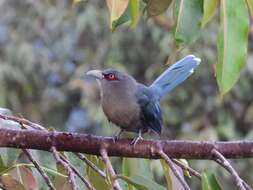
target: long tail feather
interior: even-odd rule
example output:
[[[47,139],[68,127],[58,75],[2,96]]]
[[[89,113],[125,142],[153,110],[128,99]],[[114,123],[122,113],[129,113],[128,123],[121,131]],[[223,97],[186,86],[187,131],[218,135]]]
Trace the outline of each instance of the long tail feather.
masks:
[[[201,59],[196,57],[193,55],[189,55],[174,64],[162,73],[150,86],[151,90],[156,94],[159,99],[176,87],[176,86],[180,84],[185,80],[193,73],[195,68],[200,64],[201,60]]]

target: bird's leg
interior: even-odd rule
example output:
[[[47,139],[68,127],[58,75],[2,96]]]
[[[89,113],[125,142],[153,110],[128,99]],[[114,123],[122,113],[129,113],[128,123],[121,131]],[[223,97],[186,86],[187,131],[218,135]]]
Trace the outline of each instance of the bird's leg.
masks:
[[[142,131],[140,130],[139,129],[138,136],[136,137],[132,140],[131,145],[135,146],[138,141],[143,139],[142,136]]]
[[[124,129],[120,129],[120,131],[115,135],[114,135],[113,139],[114,143],[119,139],[121,134],[122,134],[123,131],[124,133]]]

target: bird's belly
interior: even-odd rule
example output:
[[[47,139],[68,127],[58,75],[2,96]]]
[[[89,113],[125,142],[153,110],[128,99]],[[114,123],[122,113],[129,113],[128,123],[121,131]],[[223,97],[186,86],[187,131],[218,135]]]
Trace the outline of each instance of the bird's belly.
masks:
[[[127,131],[138,132],[141,127],[142,127],[140,122],[139,115],[139,110],[137,106],[136,105],[128,104],[121,105],[117,104],[110,104],[110,106],[108,106],[104,103],[102,103],[102,106],[103,110],[109,121],[113,123],[122,129],[126,130]]]

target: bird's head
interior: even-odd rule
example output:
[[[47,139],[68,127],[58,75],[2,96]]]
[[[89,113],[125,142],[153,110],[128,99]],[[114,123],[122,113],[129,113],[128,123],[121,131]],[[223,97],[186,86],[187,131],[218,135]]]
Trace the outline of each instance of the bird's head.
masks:
[[[128,88],[135,84],[136,82],[134,78],[129,75],[126,74],[118,71],[114,69],[107,69],[102,71],[100,70],[92,70],[87,72],[86,74],[89,76],[93,77],[98,80],[101,85],[102,89],[103,90],[107,89],[112,90],[113,87],[118,89],[123,88]]]

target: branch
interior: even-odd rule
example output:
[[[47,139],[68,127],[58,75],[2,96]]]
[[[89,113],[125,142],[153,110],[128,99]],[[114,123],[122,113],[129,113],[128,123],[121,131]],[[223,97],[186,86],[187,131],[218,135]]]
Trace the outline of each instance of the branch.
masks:
[[[49,151],[53,145],[59,151],[64,151],[79,152],[96,155],[100,155],[101,146],[107,147],[108,156],[130,157],[156,159],[160,158],[156,151],[161,147],[166,155],[170,155],[170,158],[200,159],[213,159],[211,152],[214,148],[227,158],[253,158],[253,140],[230,141],[226,142],[195,141],[177,140],[142,140],[142,143],[137,143],[134,147],[130,145],[132,139],[119,139],[116,144],[111,137],[101,137],[85,134],[70,133],[50,131],[40,130],[22,130],[6,128],[0,124],[0,147],[7,147],[27,149],[33,149]]]
[[[37,162],[35,159],[34,161],[34,159],[29,151],[25,149],[21,150],[25,153],[28,158],[33,164],[38,171],[41,175],[46,183],[50,190],[56,190],[49,178]]]
[[[100,151],[102,159],[105,164],[108,174],[109,173],[111,181],[112,181],[112,185],[113,189],[118,190],[122,190],[119,184],[117,179],[116,178],[116,174],[113,168],[110,160],[108,156],[107,150],[106,149],[102,147]]]
[[[75,182],[75,176],[72,169],[70,167],[65,161],[61,159],[59,153],[58,153],[56,148],[53,145],[51,148],[51,151],[57,163],[57,164],[61,164],[64,168],[67,174],[69,179],[69,183],[70,183],[72,189],[75,190],[77,189]]]
[[[179,172],[175,166],[174,165],[173,161],[164,153],[162,149],[158,151],[158,152],[162,158],[166,161],[169,167],[170,167],[172,172],[173,172],[175,176],[179,181],[182,185],[182,187],[186,190],[190,190],[190,188],[186,182],[185,181],[183,177]]]
[[[240,190],[246,190],[246,188],[244,184],[244,182],[240,177],[236,171],[228,161],[220,152],[215,149],[214,148],[211,152],[214,156],[215,161],[225,168],[232,176],[236,182],[236,184]]]
[[[66,162],[66,163],[73,171],[83,182],[89,190],[95,190],[95,189],[88,180],[83,177],[77,170],[64,156],[60,154],[60,158],[65,162]]]
[[[86,165],[88,165],[90,167],[101,176],[101,177],[106,178],[106,174],[101,170],[94,164],[83,155],[80,153],[74,153],[77,157],[86,163]]]
[[[196,177],[201,180],[201,174],[195,170],[190,167],[185,165],[179,161],[175,159],[172,159],[173,162],[184,170],[186,170],[192,175]]]

